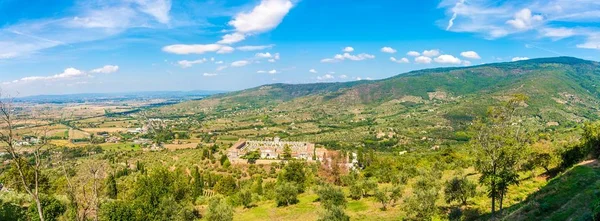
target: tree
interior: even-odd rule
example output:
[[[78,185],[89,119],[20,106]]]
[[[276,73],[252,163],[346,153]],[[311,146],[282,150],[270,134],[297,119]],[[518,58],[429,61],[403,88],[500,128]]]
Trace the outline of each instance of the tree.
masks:
[[[246,161],[250,164],[255,164],[258,159],[260,159],[261,155],[260,155],[259,151],[252,151],[248,153],[242,157],[248,160]]]
[[[436,214],[437,210],[436,202],[439,196],[440,187],[437,181],[441,178],[441,174],[437,174],[434,172],[429,171],[421,175],[412,188],[413,189],[412,194],[406,201],[407,206],[412,216],[417,219],[422,220],[429,219]]]
[[[252,194],[249,190],[243,189],[245,190],[240,191],[239,195],[241,202],[245,209],[246,208],[251,208],[252,204]]]
[[[195,198],[199,196],[203,195],[204,187],[204,181],[202,176],[199,172],[199,171],[198,167],[194,167],[194,169],[192,172],[192,176],[193,182],[192,187],[193,197]]]
[[[378,202],[379,201],[382,205],[382,206],[381,210],[385,211],[390,203],[395,203],[402,195],[402,188],[399,186],[395,186],[391,188],[379,188],[376,190],[374,195]]]
[[[41,205],[43,208],[44,213],[44,217],[39,217],[38,209],[36,204],[33,204],[29,209],[28,213],[28,217],[30,217],[32,221],[44,220],[51,221],[56,221],[66,210],[66,206],[60,202],[60,201],[53,197],[49,197],[42,194],[40,198],[41,200]]]
[[[107,178],[106,183],[106,193],[109,198],[113,199],[117,199],[118,190],[115,176],[111,173]]]
[[[290,147],[286,144],[284,147],[283,153],[282,156],[284,160],[288,160],[292,159],[292,151]]]
[[[331,185],[329,185],[319,186],[316,192],[319,197],[319,201],[320,201],[322,206],[326,209],[331,209],[332,207],[336,207],[345,208],[347,202],[343,192],[340,188],[335,187]]]
[[[108,201],[101,206],[100,214],[101,220],[112,221],[131,221],[135,220],[135,213],[131,207],[129,203],[122,201]]]
[[[522,163],[523,154],[526,148],[525,141],[526,134],[521,126],[522,122],[517,119],[516,113],[521,103],[528,99],[523,95],[516,95],[503,106],[490,108],[486,118],[476,120],[473,124],[472,128],[475,134],[472,144],[474,148],[476,160],[475,165],[476,170],[481,173],[480,183],[487,186],[491,200],[491,210],[494,215],[496,208],[496,202],[498,199],[501,211],[502,207],[502,202],[509,186],[518,183],[518,171]]]
[[[227,195],[231,195],[236,191],[237,187],[236,180],[231,176],[229,175],[222,178],[215,184],[214,189],[217,193],[220,193],[227,196]]]
[[[300,192],[304,192],[304,188],[306,180],[305,164],[300,161],[293,160],[288,162],[283,171],[281,175],[282,181],[289,182],[291,182],[295,184]]]
[[[375,197],[382,205],[381,211],[382,210],[384,211],[387,210],[387,205],[389,200],[390,200],[386,190],[377,189],[375,192]]]
[[[474,197],[476,192],[476,184],[470,181],[465,177],[454,177],[453,179],[446,182],[444,191],[445,195],[445,199],[447,203],[450,203],[456,201],[460,202],[462,205],[466,205],[468,199]]]
[[[208,221],[229,221],[233,220],[233,209],[222,197],[218,196],[210,199],[206,217]]]
[[[317,220],[320,221],[349,221],[350,219],[350,217],[344,212],[343,208],[336,206],[332,207],[332,208],[325,210],[325,213]]]
[[[16,126],[14,121],[17,120],[14,107],[11,99],[3,99],[0,93],[0,125],[0,142],[4,143],[3,148],[10,158],[12,166],[14,167],[18,175],[21,185],[27,194],[33,198],[36,207],[30,207],[37,209],[38,216],[41,221],[45,221],[42,203],[40,197],[41,192],[40,183],[40,178],[43,177],[41,169],[43,162],[42,158],[48,150],[49,146],[46,139],[50,124],[42,125],[37,125],[31,128],[33,135],[37,140],[33,145],[25,151],[17,144],[18,140],[16,130]],[[34,112],[30,118],[42,121],[53,121],[45,119],[47,115],[43,114],[36,116]],[[28,160],[26,154],[27,152],[33,155],[32,160]],[[28,119],[19,119],[23,121]],[[27,170],[31,171],[28,174]],[[33,175],[28,176],[27,174]]]
[[[262,177],[257,175],[252,185],[252,192],[257,194],[259,195],[263,195],[263,181]]]
[[[275,197],[276,198],[277,206],[286,206],[296,204],[298,201],[297,197],[298,193],[298,188],[296,187],[294,183],[287,182],[283,182],[276,186],[276,193],[277,193]]]

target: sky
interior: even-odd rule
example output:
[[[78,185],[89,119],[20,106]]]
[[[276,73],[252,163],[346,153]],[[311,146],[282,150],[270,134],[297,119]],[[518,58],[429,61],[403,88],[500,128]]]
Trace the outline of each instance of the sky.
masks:
[[[598,61],[600,53],[600,1],[596,0],[307,0],[30,0],[0,0],[0,87],[4,95],[18,96],[104,92],[219,90],[237,90],[273,83],[294,83],[337,82],[382,79],[415,70],[430,68],[467,66],[544,57],[569,56]]]

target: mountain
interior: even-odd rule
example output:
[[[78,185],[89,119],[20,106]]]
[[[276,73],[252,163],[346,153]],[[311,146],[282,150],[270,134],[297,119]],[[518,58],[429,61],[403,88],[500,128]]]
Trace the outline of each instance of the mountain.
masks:
[[[523,106],[523,112],[535,126],[542,129],[559,127],[568,128],[585,121],[599,118],[600,105],[600,63],[569,57],[555,57],[513,62],[488,64],[470,67],[440,68],[415,71],[380,80],[337,83],[291,84],[272,84],[235,92],[216,95],[197,101],[190,101],[162,108],[162,114],[168,113],[178,116],[195,115],[201,113],[208,114],[213,125],[218,125],[225,121],[230,122],[213,130],[225,131],[238,137],[276,135],[290,139],[324,142],[361,142],[370,137],[386,132],[401,134],[398,143],[403,144],[419,143],[423,146],[441,145],[459,141],[457,133],[465,129],[474,118],[485,114],[489,106],[496,105],[516,94],[525,94],[530,98]],[[242,130],[250,126],[272,128],[270,133],[249,133]]]

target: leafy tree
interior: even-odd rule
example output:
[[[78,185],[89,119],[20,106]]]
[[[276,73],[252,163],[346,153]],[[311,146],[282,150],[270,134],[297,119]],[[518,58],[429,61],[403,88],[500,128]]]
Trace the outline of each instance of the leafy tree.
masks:
[[[350,198],[354,199],[355,200],[360,200],[363,196],[363,189],[361,183],[362,182],[355,182],[355,183],[351,185],[349,189],[350,193]]]
[[[306,179],[305,164],[300,161],[293,160],[288,162],[284,169],[282,173],[281,180],[287,182],[291,182],[295,184],[300,192],[304,192],[304,190]]]
[[[231,195],[236,191],[237,187],[236,181],[233,177],[228,175],[222,178],[215,184],[214,189],[217,193],[220,193],[224,195]]]
[[[259,151],[252,151],[248,153],[242,157],[248,160],[246,161],[250,164],[255,164],[258,159],[260,159],[261,156]]]
[[[60,216],[66,211],[66,205],[63,204],[58,200],[56,198],[43,195],[39,195],[41,196],[41,205],[43,209],[44,213],[44,220],[49,221],[57,221]],[[39,216],[36,203],[34,203],[29,208],[28,212],[28,217],[30,217],[32,221],[36,221],[41,220]]]
[[[228,162],[228,158],[227,155],[223,154],[222,154],[220,158],[220,160],[219,160],[221,165],[224,165],[227,160]]]
[[[115,176],[112,173],[108,175],[106,182],[106,191],[107,197],[109,197],[111,199],[117,199],[118,190]]]
[[[322,206],[327,209],[331,209],[332,207],[336,207],[345,208],[347,202],[343,192],[340,188],[335,187],[331,185],[323,185],[325,186],[318,187],[318,188],[316,192],[319,197],[319,201],[320,201]]]
[[[476,192],[476,184],[470,181],[465,177],[455,177],[451,180],[446,182],[445,187],[445,199],[447,203],[450,203],[456,201],[460,202],[462,205],[466,205],[468,199],[474,197]]]
[[[252,192],[255,193],[259,195],[263,195],[263,180],[261,176],[256,176],[252,185]]]
[[[101,220],[110,221],[131,221],[136,220],[135,213],[129,204],[129,203],[122,201],[109,201],[101,205],[100,213]]]
[[[28,220],[26,216],[26,212],[23,208],[18,205],[0,200],[0,220],[9,220],[20,221],[24,221]]]
[[[472,128],[475,133],[472,143],[473,144],[476,158],[475,167],[481,174],[480,183],[488,186],[489,194],[491,198],[491,209],[493,214],[496,209],[496,202],[498,199],[501,211],[502,207],[502,202],[509,186],[514,184],[518,184],[518,171],[523,161],[523,154],[526,148],[524,139],[526,134],[515,114],[522,102],[528,99],[522,95],[516,95],[502,107],[490,108],[486,118],[475,121]]]
[[[252,193],[248,190],[245,189],[245,190],[240,191],[239,195],[240,199],[241,202],[245,209],[246,208],[250,208],[252,205]]]
[[[287,145],[285,145],[284,148],[282,156],[284,160],[288,160],[292,159],[292,152],[291,148]]]
[[[217,196],[210,199],[209,204],[207,211],[206,219],[210,221],[229,221],[233,220],[233,208],[221,197]]]
[[[277,203],[277,206],[287,206],[289,205],[296,204],[298,201],[297,197],[298,193],[298,189],[295,185],[294,183],[288,182],[283,182],[276,186],[276,193],[275,199]]]
[[[204,190],[204,181],[202,176],[199,172],[199,171],[198,167],[194,167],[194,169],[192,172],[192,177],[193,181],[192,186],[193,197],[195,198],[202,195]]]
[[[412,194],[406,201],[407,207],[411,214],[415,218],[421,220],[429,219],[436,214],[437,210],[436,202],[439,196],[440,187],[437,181],[441,178],[441,174],[439,175],[435,174],[432,172],[426,172],[425,174],[421,175],[412,188],[413,189]]]
[[[344,212],[343,208],[336,206],[334,206],[329,209],[325,210],[325,213],[317,220],[320,221],[349,221],[350,219],[350,217]]]
[[[399,186],[395,186],[392,188],[379,188],[376,190],[374,195],[378,202],[379,201],[382,205],[382,206],[381,210],[385,211],[390,203],[395,203],[402,195],[402,188]]]

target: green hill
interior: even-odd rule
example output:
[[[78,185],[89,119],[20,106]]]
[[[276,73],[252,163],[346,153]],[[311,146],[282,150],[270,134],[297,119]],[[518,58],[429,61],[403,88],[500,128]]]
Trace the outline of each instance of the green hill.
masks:
[[[597,214],[600,210],[600,168],[598,168],[597,162],[588,162],[588,164],[576,166],[563,174],[556,177],[551,180],[542,188],[535,193],[529,196],[526,200],[507,209],[506,214],[503,220],[598,220],[599,217],[594,218],[593,214]]]

